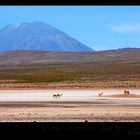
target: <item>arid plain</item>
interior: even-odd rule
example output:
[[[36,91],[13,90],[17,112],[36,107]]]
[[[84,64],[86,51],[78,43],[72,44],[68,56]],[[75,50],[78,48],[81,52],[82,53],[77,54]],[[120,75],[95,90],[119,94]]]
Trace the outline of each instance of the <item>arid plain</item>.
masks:
[[[64,122],[73,122],[77,121],[83,122],[87,121],[92,122],[140,122],[140,49],[133,49],[125,48],[127,49],[105,51],[86,53],[64,53],[41,51],[12,51],[0,53],[0,121],[29,121]],[[130,91],[130,94],[124,94],[124,90]],[[59,97],[52,96],[55,94],[63,95]],[[99,96],[102,92],[103,94]]]
[[[131,95],[133,95],[134,97],[129,98],[120,96],[121,97],[113,97],[113,95],[119,94],[123,93],[123,89],[104,89],[96,90],[92,89],[76,90],[62,90],[56,89],[58,90],[0,90],[0,121],[13,122],[41,122],[83,122],[87,121],[92,122],[140,122],[140,90],[138,88],[137,90],[131,89],[129,90]],[[59,97],[53,97],[54,94],[63,94]],[[103,93],[103,95],[99,97],[99,93]],[[135,97],[135,94],[139,96]]]

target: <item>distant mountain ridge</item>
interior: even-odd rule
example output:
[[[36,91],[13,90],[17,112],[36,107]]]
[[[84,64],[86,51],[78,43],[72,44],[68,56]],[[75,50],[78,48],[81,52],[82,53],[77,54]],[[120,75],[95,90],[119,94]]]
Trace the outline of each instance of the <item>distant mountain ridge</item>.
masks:
[[[13,65],[11,66],[18,65],[43,65],[49,63],[69,62],[81,62],[86,63],[91,62],[91,64],[97,62],[95,63],[100,63],[104,64],[107,62],[111,62],[112,64],[117,63],[130,63],[134,64],[136,63],[140,63],[140,48],[136,48],[134,49],[132,48],[130,49],[112,50],[88,52],[55,52],[43,51],[33,50],[35,51],[28,50],[10,51],[4,52],[0,52],[0,65]]]
[[[61,51],[64,52],[87,52],[92,51],[94,50],[90,48],[73,38],[59,30],[45,23],[41,22],[34,22],[32,23],[22,23],[18,24],[8,25],[0,30],[0,51],[19,50],[43,50],[61,52]]]

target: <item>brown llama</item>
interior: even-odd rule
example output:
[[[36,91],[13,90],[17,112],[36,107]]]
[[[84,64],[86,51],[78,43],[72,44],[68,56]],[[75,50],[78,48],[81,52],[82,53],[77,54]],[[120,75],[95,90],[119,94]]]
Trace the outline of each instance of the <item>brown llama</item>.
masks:
[[[57,95],[55,94],[53,94],[53,99],[54,97],[57,98]]]
[[[53,97],[57,98],[58,96],[59,98],[64,94],[53,94]]]
[[[64,94],[57,94],[57,97],[60,97]]]
[[[130,94],[130,92],[126,90],[124,90],[124,94]]]

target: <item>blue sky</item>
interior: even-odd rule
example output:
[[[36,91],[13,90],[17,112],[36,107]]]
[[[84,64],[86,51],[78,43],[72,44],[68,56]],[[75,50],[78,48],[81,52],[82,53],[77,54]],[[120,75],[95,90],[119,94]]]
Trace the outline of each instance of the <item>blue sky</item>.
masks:
[[[139,48],[140,46],[140,6],[0,6],[0,29],[8,24],[14,24],[18,23],[27,22],[41,21],[51,25],[59,29],[95,50],[102,50],[122,48],[128,47],[132,47]]]

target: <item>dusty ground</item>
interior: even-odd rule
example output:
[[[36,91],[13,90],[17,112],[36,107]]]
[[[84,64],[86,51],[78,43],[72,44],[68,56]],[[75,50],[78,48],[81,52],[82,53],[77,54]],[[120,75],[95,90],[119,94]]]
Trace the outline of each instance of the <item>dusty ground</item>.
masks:
[[[0,90],[0,121],[18,121],[16,122],[23,121],[34,121],[57,122],[84,122],[86,119],[90,122],[140,122],[140,98],[128,98],[114,97],[115,94],[123,93],[122,89],[116,90],[118,89],[112,89],[108,90],[102,89],[104,90],[23,90]],[[132,89],[134,90],[130,90],[131,94],[140,95],[140,90],[136,90]],[[53,98],[53,94],[57,93],[64,95],[59,98]],[[99,97],[98,94],[102,92],[104,93],[102,97]]]
[[[116,95],[111,95],[108,97],[112,97],[123,98],[140,98],[140,95],[132,94],[114,94]]]

